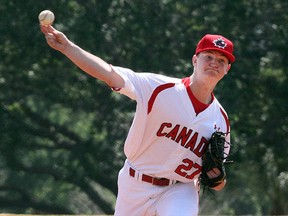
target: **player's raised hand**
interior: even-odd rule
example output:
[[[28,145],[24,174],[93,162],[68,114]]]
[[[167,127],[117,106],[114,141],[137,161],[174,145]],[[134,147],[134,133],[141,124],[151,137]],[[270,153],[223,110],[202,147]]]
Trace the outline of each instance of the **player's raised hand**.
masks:
[[[50,25],[40,25],[41,30],[44,34],[47,42],[49,46],[56,50],[61,51],[59,52],[64,52],[64,51],[67,46],[69,42],[68,38],[61,32],[57,30]]]

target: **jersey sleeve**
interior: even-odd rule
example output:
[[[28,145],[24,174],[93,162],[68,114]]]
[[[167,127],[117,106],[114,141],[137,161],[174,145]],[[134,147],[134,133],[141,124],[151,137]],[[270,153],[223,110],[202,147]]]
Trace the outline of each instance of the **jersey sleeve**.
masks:
[[[168,77],[163,75],[151,73],[143,72],[135,72],[130,69],[121,67],[112,66],[112,69],[117,73],[124,79],[125,83],[124,87],[120,89],[116,89],[116,91],[122,94],[127,96],[133,100],[135,100],[138,102],[148,100],[148,98],[156,87],[162,84],[172,82],[172,83],[176,83],[181,82],[181,79]]]

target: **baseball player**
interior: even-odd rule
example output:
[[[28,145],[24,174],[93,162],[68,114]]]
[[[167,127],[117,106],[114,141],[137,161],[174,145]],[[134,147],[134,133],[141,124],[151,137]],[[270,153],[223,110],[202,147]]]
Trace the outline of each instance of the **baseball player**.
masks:
[[[225,37],[218,35],[205,35],[198,43],[195,54],[192,58],[192,62],[194,69],[191,76],[181,79],[150,73],[137,73],[129,69],[110,65],[97,56],[87,52],[72,42],[61,32],[50,26],[40,26],[45,36],[48,44],[68,57],[71,61],[88,74],[103,81],[115,91],[127,96],[137,102],[135,116],[124,145],[124,151],[127,158],[118,176],[118,193],[115,211],[115,216],[189,216],[198,214],[199,190],[198,178],[201,173],[202,163],[202,156],[212,133],[216,130],[225,132],[226,140],[230,144],[230,128],[227,114],[213,94],[213,90],[218,82],[226,75],[235,59],[233,52],[233,43]],[[214,168],[206,172],[210,179],[218,176],[220,172],[218,168]],[[226,178],[213,189],[220,190],[226,185]],[[229,147],[225,148],[227,155],[229,151]]]

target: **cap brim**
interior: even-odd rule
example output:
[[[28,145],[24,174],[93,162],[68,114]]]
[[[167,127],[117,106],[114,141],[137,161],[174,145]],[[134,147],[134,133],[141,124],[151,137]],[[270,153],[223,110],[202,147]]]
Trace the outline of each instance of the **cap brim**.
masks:
[[[196,55],[201,52],[210,50],[214,50],[218,51],[222,53],[228,58],[230,63],[233,63],[235,60],[235,56],[231,54],[231,53],[224,50],[220,48],[214,47],[216,48],[212,47],[214,48],[209,47],[209,48],[198,50],[198,53],[197,51]]]

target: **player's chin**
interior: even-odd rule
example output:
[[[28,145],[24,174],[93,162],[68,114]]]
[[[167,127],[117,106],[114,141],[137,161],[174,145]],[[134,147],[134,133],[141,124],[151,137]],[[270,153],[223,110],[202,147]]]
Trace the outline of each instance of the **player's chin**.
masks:
[[[221,74],[220,73],[213,70],[214,71],[206,71],[206,73],[205,73],[207,78],[212,79],[218,81],[220,80],[225,76]]]

